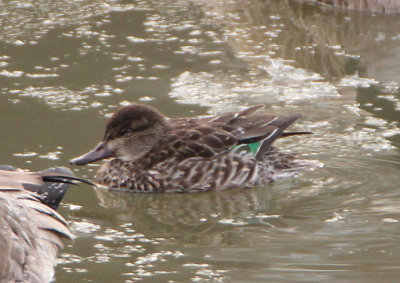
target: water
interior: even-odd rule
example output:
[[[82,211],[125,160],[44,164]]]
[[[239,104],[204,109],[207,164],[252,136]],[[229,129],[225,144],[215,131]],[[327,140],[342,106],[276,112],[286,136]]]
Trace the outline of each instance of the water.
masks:
[[[183,1],[38,1],[10,1],[0,4],[0,98],[2,163],[32,170],[68,164],[68,160],[91,149],[102,136],[106,119],[118,107],[132,101],[146,102],[172,117],[202,115],[241,109],[247,105],[266,103],[266,111],[283,114],[295,112],[304,114],[294,128],[314,132],[313,136],[289,138],[278,143],[282,150],[298,153],[303,158],[320,160],[325,166],[260,188],[234,190],[218,193],[166,195],[144,195],[110,192],[83,185],[71,188],[59,211],[69,220],[77,239],[61,252],[57,270],[57,282],[129,282],[141,280],[147,282],[227,281],[231,282],[300,281],[393,281],[399,279],[400,163],[400,95],[399,91],[400,57],[400,20],[399,16],[346,11],[293,1]],[[73,168],[77,176],[92,178],[99,165]]]

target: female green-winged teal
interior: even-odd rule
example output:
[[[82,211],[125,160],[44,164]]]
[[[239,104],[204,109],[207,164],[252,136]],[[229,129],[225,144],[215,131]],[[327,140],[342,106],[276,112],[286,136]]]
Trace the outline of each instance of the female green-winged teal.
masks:
[[[72,239],[73,237],[64,218],[54,210],[58,205],[68,188],[75,180],[87,182],[82,179],[73,177],[73,173],[65,167],[59,167],[40,172],[20,172],[9,166],[0,166],[0,282],[52,282],[54,275],[54,270],[58,249],[63,247],[63,238]]]
[[[103,164],[95,176],[95,181],[112,189],[121,189],[133,192],[195,192],[215,190],[224,190],[229,188],[258,186],[272,181],[278,176],[293,172],[296,162],[293,156],[276,152],[270,146],[277,138],[295,134],[301,134],[305,132],[285,133],[285,129],[301,116],[296,114],[283,117],[256,113],[263,105],[251,107],[237,113],[227,113],[219,116],[169,119],[152,107],[140,104],[132,104],[118,110],[108,122],[103,140],[94,150],[72,160],[71,164],[82,165],[102,159],[112,158]],[[243,146],[251,145],[249,150],[243,152]]]

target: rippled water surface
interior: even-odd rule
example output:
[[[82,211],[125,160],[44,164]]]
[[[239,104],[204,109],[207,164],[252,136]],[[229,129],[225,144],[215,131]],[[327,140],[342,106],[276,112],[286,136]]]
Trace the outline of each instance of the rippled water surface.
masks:
[[[325,165],[321,168],[256,189],[239,189],[217,193],[166,195],[145,195],[110,192],[81,185],[70,189],[60,211],[69,221],[77,239],[61,252],[56,274],[58,282],[129,282],[141,280],[148,282],[224,281],[229,282],[302,281],[394,281],[400,277],[400,91],[400,16],[341,10],[297,1],[234,1],[94,1],[0,1],[0,98],[2,163],[32,170],[68,164],[68,160],[88,150],[102,137],[106,118],[120,106],[133,101],[151,104],[170,117],[201,115],[237,110],[247,105],[265,103],[267,111],[275,114],[302,113],[303,117],[293,128],[314,132],[312,136],[294,137],[279,141],[278,146],[286,151],[298,153],[302,158],[319,160]],[[76,175],[92,178],[99,165],[74,168]]]

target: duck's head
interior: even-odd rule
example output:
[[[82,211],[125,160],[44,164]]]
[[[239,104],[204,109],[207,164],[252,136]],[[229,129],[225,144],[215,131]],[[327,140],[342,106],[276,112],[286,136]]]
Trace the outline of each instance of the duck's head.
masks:
[[[155,109],[149,106],[141,104],[131,104],[120,109],[111,117],[107,124],[106,131],[103,139],[94,149],[89,152],[71,160],[70,163],[76,165],[82,165],[99,160],[112,157],[119,159],[126,162],[132,162],[140,158],[152,149],[159,141],[168,128],[167,118]]]

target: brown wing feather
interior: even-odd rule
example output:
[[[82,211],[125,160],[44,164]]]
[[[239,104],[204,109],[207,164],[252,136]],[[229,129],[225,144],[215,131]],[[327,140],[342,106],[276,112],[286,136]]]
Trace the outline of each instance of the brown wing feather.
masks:
[[[299,115],[293,115],[282,117],[272,115],[254,114],[264,106],[258,105],[246,109],[240,112],[236,112],[226,113],[218,116],[199,118],[178,118],[169,120],[174,133],[167,138],[173,140],[172,145],[175,150],[175,157],[180,160],[192,157],[211,157],[217,154],[231,149],[234,145],[259,141],[264,141],[259,152],[261,154],[266,151],[274,141],[282,135],[284,130],[297,119],[301,116]]]
[[[245,117],[249,117],[257,111],[265,107],[263,106],[265,105],[257,105],[245,109],[240,112],[230,112],[214,117],[208,117],[208,121],[214,122],[227,123],[233,123],[238,119]]]
[[[277,138],[281,137],[285,129],[302,116],[299,114],[294,114],[289,116],[283,117],[281,117],[271,122],[270,126],[272,130],[274,126],[276,130],[272,131],[267,137],[263,139],[263,142],[259,149],[257,154],[256,157],[258,159],[262,158],[263,154],[268,151],[272,144]]]
[[[248,117],[243,117],[235,119],[233,123],[229,124],[229,126],[234,128],[232,134],[238,139],[239,143],[247,143],[252,142],[263,139],[264,137],[269,135],[270,128],[270,124],[278,118],[277,116],[269,115],[256,115]]]
[[[256,112],[264,107],[264,105],[258,105],[256,106],[250,107],[240,112],[234,112],[222,114],[221,116],[204,118],[202,120],[203,122],[208,124],[213,127],[217,127],[222,129],[235,137],[238,143],[249,143],[260,140],[270,135],[275,129],[275,127],[270,128],[269,124],[278,119],[278,116],[270,115],[261,115],[263,114],[254,115]]]
[[[184,126],[185,121],[181,119],[177,121],[179,128],[173,127],[174,131],[168,138],[170,142],[172,139],[172,146],[175,152],[175,156],[179,161],[191,157],[200,157],[209,158],[216,155],[216,154],[230,149],[233,145],[237,144],[237,139],[230,133],[214,125],[203,124],[201,119],[200,121],[187,120]],[[172,121],[173,124],[176,121]]]

